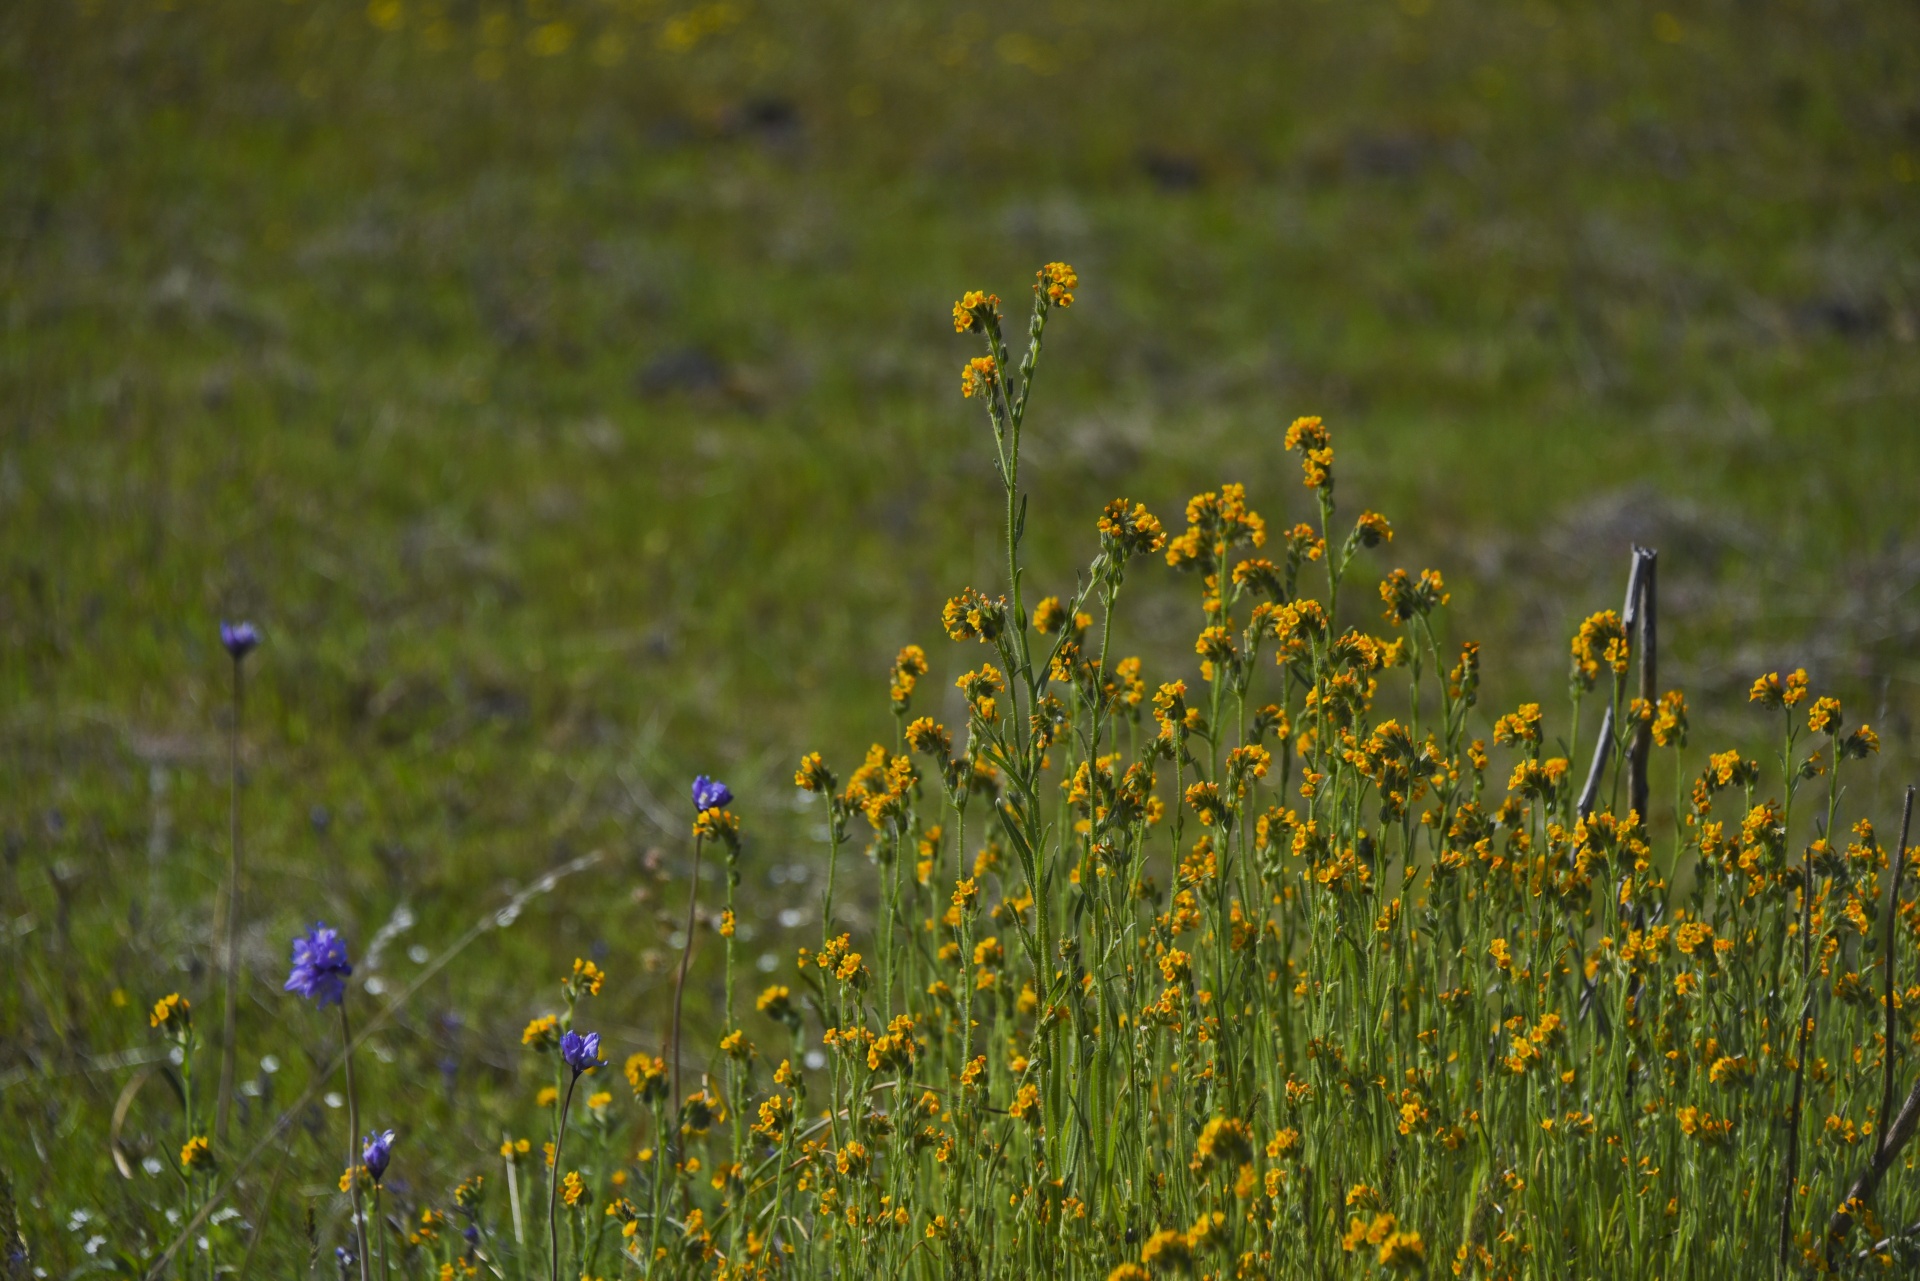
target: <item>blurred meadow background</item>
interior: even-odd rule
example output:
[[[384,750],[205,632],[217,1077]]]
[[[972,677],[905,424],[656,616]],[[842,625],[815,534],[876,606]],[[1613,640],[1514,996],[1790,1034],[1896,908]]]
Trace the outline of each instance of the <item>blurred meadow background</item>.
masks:
[[[141,1159],[176,1141],[162,1083],[123,1093],[160,1056],[145,1010],[171,989],[218,1009],[214,924],[226,860],[228,677],[220,619],[259,623],[246,715],[241,1128],[254,1134],[325,1056],[334,1028],[278,992],[292,931],[323,916],[354,942],[357,992],[391,996],[470,923],[569,858],[602,856],[429,983],[363,1057],[363,1115],[402,1130],[404,1179],[436,1188],[488,1163],[503,1131],[529,1132],[536,1080],[517,1037],[576,954],[601,961],[610,1056],[660,1045],[687,881],[687,779],[700,770],[731,782],[748,835],[740,940],[770,973],[811,937],[823,858],[790,783],[801,750],[847,765],[893,729],[884,681],[899,645],[929,647],[926,712],[959,708],[939,603],[967,583],[998,590],[996,481],[948,312],[963,288],[995,289],[1018,316],[1036,264],[1071,261],[1083,284],[1053,328],[1027,440],[1032,598],[1072,587],[1102,501],[1126,494],[1175,525],[1188,494],[1238,479],[1270,523],[1307,519],[1312,505],[1279,441],[1294,415],[1323,414],[1337,434],[1343,499],[1396,522],[1372,569],[1439,567],[1453,590],[1450,635],[1484,644],[1487,720],[1525,695],[1564,720],[1567,636],[1589,611],[1619,605],[1632,540],[1661,550],[1662,681],[1690,692],[1696,750],[1755,742],[1744,691],[1759,671],[1802,666],[1883,736],[1868,776],[1884,823],[1920,752],[1920,10],[1813,0],[1657,5],[1442,0],[787,4],[760,0],[18,0],[0,10],[0,991],[0,1155],[44,1275],[98,1270],[168,1240]],[[262,1235],[270,1272],[306,1255],[302,1206],[332,1191],[339,1121],[319,1103],[214,1232]],[[1191,585],[1141,570],[1121,641],[1158,678],[1193,677]],[[697,984],[689,1040],[711,1043]]]

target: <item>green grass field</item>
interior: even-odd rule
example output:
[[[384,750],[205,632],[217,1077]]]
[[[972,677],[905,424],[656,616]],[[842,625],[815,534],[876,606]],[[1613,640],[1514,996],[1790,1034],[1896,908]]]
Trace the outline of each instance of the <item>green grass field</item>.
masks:
[[[1908,6],[1375,3],[709,4],[558,0],[507,7],[408,0],[26,0],[0,13],[0,941],[0,1151],[38,1267],[73,1276],[169,1239],[137,1162],[171,1133],[159,1075],[130,1097],[122,1179],[108,1146],[112,1113],[154,1046],[143,1011],[169,989],[217,1009],[215,902],[226,864],[227,617],[261,624],[247,714],[244,1076],[269,1051],[245,1124],[294,1096],[333,1032],[276,991],[293,929],[324,915],[357,943],[404,919],[371,975],[395,992],[433,951],[548,869],[595,850],[603,859],[460,958],[375,1042],[364,1091],[410,1099],[419,1184],[457,1180],[532,1109],[516,1034],[574,955],[602,956],[619,1055],[659,1043],[686,880],[686,779],[703,770],[732,782],[749,835],[742,942],[789,968],[797,934],[777,913],[817,892],[821,856],[789,783],[801,750],[847,759],[890,732],[886,665],[907,641],[931,652],[929,710],[960,708],[940,602],[996,574],[996,481],[947,310],[963,288],[997,289],[1018,314],[1035,264],[1065,258],[1082,276],[1077,304],[1055,320],[1027,444],[1035,594],[1070,589],[1104,500],[1126,494],[1174,524],[1188,494],[1236,479],[1272,524],[1311,510],[1279,435],[1296,414],[1324,414],[1341,438],[1343,497],[1390,515],[1400,534],[1370,568],[1437,566],[1454,589],[1451,628],[1494,658],[1487,718],[1525,695],[1562,705],[1568,635],[1587,612],[1619,603],[1631,541],[1660,548],[1663,680],[1689,689],[1699,745],[1752,742],[1744,690],[1759,670],[1802,665],[1880,730],[1885,749],[1854,776],[1884,813],[1920,754],[1920,13]],[[300,1217],[338,1171],[333,1115],[316,1106],[278,1177],[264,1166],[225,1232],[264,1222],[262,1275],[306,1257]],[[1193,668],[1190,585],[1143,571],[1126,644],[1170,671]]]

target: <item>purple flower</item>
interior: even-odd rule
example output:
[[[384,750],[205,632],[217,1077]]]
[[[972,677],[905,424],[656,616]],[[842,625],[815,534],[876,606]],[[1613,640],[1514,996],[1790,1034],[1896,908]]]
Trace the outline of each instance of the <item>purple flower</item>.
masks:
[[[697,811],[704,812],[708,810],[727,806],[733,799],[733,795],[728,787],[723,783],[703,775],[696,777],[692,785],[692,799]]]
[[[336,931],[322,923],[316,923],[309,932],[293,939],[291,972],[283,988],[314,1001],[321,1008],[342,1003],[346,977],[353,973],[346,947]]]
[[[590,1069],[606,1065],[599,1057],[600,1037],[598,1033],[583,1034],[569,1030],[562,1037],[560,1047],[562,1058],[577,1075]]]
[[[228,623],[223,621],[220,626],[220,636],[223,645],[236,662],[240,661],[260,643],[260,637],[256,628],[251,622]]]
[[[363,1159],[373,1181],[379,1184],[389,1164],[395,1131],[390,1130],[371,1132],[363,1140]]]

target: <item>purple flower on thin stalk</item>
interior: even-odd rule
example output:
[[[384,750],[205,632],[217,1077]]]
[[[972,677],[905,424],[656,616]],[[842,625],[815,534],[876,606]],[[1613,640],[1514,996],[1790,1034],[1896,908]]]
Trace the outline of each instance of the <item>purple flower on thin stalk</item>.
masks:
[[[733,800],[733,795],[726,785],[705,775],[698,775],[692,785],[692,799],[697,811],[701,812],[726,806]]]
[[[244,681],[243,661],[248,653],[260,643],[259,634],[253,623],[221,621],[219,628],[220,640],[232,659],[233,711],[229,741],[230,818],[230,861],[224,945],[221,966],[224,978],[223,1029],[215,1136],[222,1142],[227,1136],[234,1074],[237,1018],[236,989],[238,983],[237,934],[240,927],[243,899],[240,787],[240,747]]]
[[[365,1136],[363,1144],[363,1159],[372,1179],[376,1184],[380,1183],[389,1164],[395,1132],[390,1130],[371,1132]]]
[[[220,625],[221,642],[235,662],[239,662],[260,643],[260,635],[252,622],[227,623],[223,621]]]
[[[576,1076],[593,1068],[605,1066],[605,1061],[599,1058],[600,1037],[598,1033],[581,1034],[570,1030],[562,1036],[560,1048],[563,1060],[573,1071]]]
[[[322,923],[316,923],[306,934],[295,937],[292,944],[292,965],[284,989],[314,1001],[319,1008],[342,1004],[345,988],[345,978],[353,973],[345,944],[336,931]]]
[[[559,1163],[567,1132],[567,1120],[573,1092],[581,1073],[606,1064],[599,1057],[600,1037],[598,1033],[580,1033],[570,1029],[563,1034],[560,1044],[561,1056],[573,1073],[559,1111],[559,1123],[553,1150],[552,1167],[556,1172],[563,1168]],[[549,1237],[551,1268],[550,1273],[551,1281],[560,1280],[557,1224],[557,1192],[560,1179],[549,1179]]]
[[[352,1062],[354,1043],[344,1003],[346,980],[353,972],[346,946],[336,930],[318,921],[308,931],[293,938],[291,968],[283,988],[315,1003],[318,1008],[338,1007],[343,1048],[341,1063],[345,1075],[347,1116],[347,1165],[350,1171],[355,1165],[358,1119]],[[370,1281],[365,1218],[360,1212],[361,1194],[357,1180],[348,1183],[353,1198],[355,1235],[358,1249],[350,1254],[343,1250],[338,1253],[343,1276],[350,1265],[357,1265],[361,1281]],[[375,1179],[376,1216],[380,1176],[387,1164],[392,1135],[390,1131],[376,1145],[375,1136],[369,1133],[359,1153]],[[236,682],[240,669],[236,662]]]

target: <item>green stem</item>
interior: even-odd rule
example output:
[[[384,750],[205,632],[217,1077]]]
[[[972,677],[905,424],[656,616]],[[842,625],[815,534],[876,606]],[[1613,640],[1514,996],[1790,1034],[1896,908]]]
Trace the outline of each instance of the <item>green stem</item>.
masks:
[[[576,1070],[568,1086],[561,1107],[557,1140],[555,1146],[553,1164],[549,1174],[549,1217],[551,1270],[550,1281],[559,1281],[559,1254],[557,1228],[557,1203],[558,1187],[561,1176],[561,1159],[572,1093],[580,1075]]]
[[[242,854],[239,794],[240,784],[238,756],[243,706],[244,681],[242,660],[236,656],[233,661],[233,715],[229,743],[230,809],[230,866],[225,921],[222,969],[224,980],[222,1053],[215,1138],[224,1144],[228,1133],[236,1048],[237,1004],[236,941],[237,925],[242,903]]]
[[[358,1263],[362,1281],[371,1281],[367,1258],[367,1241],[358,1171],[362,1163],[357,1159],[358,1128],[357,1101],[351,1063],[353,1042],[343,997],[339,1005],[344,1049],[343,1062],[349,1119],[347,1167],[358,1249]]]
[[[383,1281],[389,1281],[390,1275],[386,1235],[382,1224],[380,1206],[383,1188],[381,1182],[375,1182],[374,1187],[372,1217],[378,1242],[382,1277]]]
[[[682,1101],[681,1054],[681,1025],[684,989],[694,940],[699,876],[704,842],[703,836],[695,832],[695,856],[690,879],[688,907],[683,950],[675,986],[672,1019],[672,1078],[674,1102],[677,1108]]]
[[[829,792],[825,797],[828,815],[829,831],[829,868],[823,908],[822,948],[832,939],[833,905],[837,866],[837,859],[841,833],[839,817],[835,810],[835,798]]]

